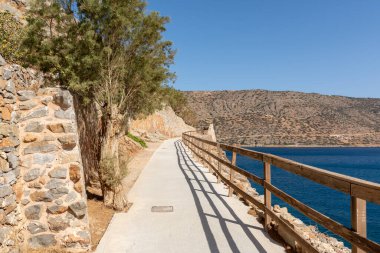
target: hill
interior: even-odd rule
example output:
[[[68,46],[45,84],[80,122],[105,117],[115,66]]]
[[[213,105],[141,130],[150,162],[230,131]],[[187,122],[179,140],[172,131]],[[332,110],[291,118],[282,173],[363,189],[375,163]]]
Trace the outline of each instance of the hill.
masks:
[[[312,93],[291,92],[287,91],[282,92],[261,90],[242,90],[240,91],[196,91],[184,92],[187,98],[190,109],[195,113],[198,127],[214,123],[216,134],[219,141],[227,143],[239,143],[245,145],[288,145],[311,146],[380,146],[380,99],[372,98],[355,98],[339,96],[331,96]]]

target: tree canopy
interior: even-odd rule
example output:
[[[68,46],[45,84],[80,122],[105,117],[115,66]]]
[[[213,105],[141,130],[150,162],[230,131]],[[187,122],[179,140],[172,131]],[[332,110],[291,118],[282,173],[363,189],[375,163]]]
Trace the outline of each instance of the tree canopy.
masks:
[[[36,1],[29,12],[26,38],[23,43],[27,63],[37,66],[43,71],[50,73],[58,83],[81,95],[87,101],[93,99],[105,106],[107,111],[112,104],[118,106],[119,112],[131,117],[139,113],[149,113],[160,106],[162,101],[166,97],[165,92],[170,88],[169,84],[175,77],[174,73],[170,72],[169,67],[173,62],[175,52],[172,48],[172,43],[163,39],[162,34],[169,19],[161,16],[156,12],[147,12],[145,2],[140,0],[54,0],[50,1]]]

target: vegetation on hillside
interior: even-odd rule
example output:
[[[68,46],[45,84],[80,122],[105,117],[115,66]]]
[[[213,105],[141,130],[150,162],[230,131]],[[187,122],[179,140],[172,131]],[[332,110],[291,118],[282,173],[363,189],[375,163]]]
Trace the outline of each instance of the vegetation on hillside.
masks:
[[[83,102],[95,102],[102,106],[102,127],[101,168],[99,172],[101,181],[105,204],[116,209],[122,209],[126,203],[123,198],[121,182],[124,173],[121,167],[119,159],[118,142],[120,136],[126,132],[128,119],[140,114],[148,114],[161,107],[165,103],[180,105],[183,101],[179,92],[168,85],[176,76],[168,69],[173,62],[175,53],[171,42],[163,39],[162,34],[169,19],[161,16],[156,12],[147,12],[145,0],[106,0],[102,1],[92,0],[54,0],[52,1],[36,1],[27,14],[27,20],[28,24],[25,29],[25,38],[23,42],[23,60],[29,64],[51,75],[52,79],[82,97]]]
[[[22,54],[20,48],[23,32],[23,26],[11,13],[7,12],[0,12],[0,53],[3,57],[11,62],[19,62]]]
[[[141,147],[146,148],[148,147],[145,141],[140,138],[136,136],[131,133],[128,133],[127,136],[134,141],[139,144],[140,144]]]

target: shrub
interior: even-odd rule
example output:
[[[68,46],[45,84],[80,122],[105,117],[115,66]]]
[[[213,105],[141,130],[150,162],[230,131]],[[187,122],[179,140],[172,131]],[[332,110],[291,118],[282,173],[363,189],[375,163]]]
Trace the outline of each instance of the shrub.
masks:
[[[118,173],[114,170],[118,167],[115,166],[116,158],[114,157],[106,157],[101,159],[100,164],[100,172],[102,179],[103,184],[109,189],[116,189],[114,188],[121,184],[122,179],[127,175],[127,168],[126,164],[120,164],[120,173]]]
[[[7,12],[0,12],[0,54],[8,61],[15,63],[19,63],[22,56],[22,53],[20,49],[23,33],[23,26],[11,13]]]
[[[147,145],[145,141],[138,137],[130,133],[128,133],[127,136],[134,141],[140,144],[143,148],[147,148]]]

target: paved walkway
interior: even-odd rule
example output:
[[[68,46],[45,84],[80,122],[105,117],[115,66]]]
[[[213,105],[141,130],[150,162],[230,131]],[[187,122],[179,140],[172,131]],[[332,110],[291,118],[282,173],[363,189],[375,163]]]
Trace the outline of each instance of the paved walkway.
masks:
[[[235,197],[226,197],[228,190],[222,183],[217,184],[214,176],[198,163],[193,161],[192,157],[180,140],[172,139],[164,142],[156,151],[129,193],[128,200],[134,204],[127,213],[115,214],[109,226],[96,251],[100,253],[119,253],[123,252],[140,253],[183,253],[192,252],[266,252],[271,253],[284,252],[283,248],[268,237],[263,230],[262,225],[257,222],[255,218],[247,214],[248,208]],[[174,212],[151,212],[152,206],[173,206]]]

